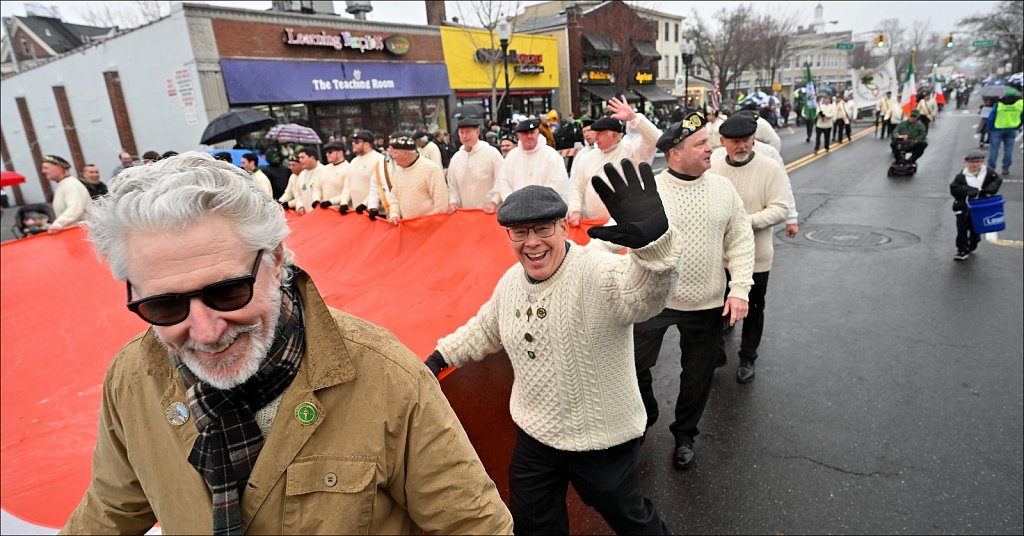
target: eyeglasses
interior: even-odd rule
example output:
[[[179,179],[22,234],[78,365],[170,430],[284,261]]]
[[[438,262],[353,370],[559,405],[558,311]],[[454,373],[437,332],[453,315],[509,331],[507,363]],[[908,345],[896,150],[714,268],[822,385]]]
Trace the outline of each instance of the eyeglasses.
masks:
[[[251,300],[254,293],[254,285],[264,250],[259,250],[249,275],[227,279],[214,283],[194,292],[180,294],[174,293],[162,294],[132,301],[131,283],[127,280],[128,309],[150,324],[158,326],[171,326],[179,323],[188,318],[191,298],[199,297],[205,305],[217,311],[228,312],[244,308]]]
[[[551,236],[555,233],[556,222],[552,221],[538,224],[531,226],[519,226],[506,228],[509,238],[514,242],[522,242],[527,240],[531,229],[538,238],[546,238]]]

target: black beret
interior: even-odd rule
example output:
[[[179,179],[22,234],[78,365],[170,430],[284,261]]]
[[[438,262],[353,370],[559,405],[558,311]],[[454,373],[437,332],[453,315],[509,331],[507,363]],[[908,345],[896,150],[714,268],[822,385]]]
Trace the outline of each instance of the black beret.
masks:
[[[391,134],[388,143],[391,148],[403,150],[414,150],[417,148],[414,142],[414,138],[407,132],[399,131]]]
[[[590,116],[588,115],[584,115],[578,119],[579,123],[583,126],[585,127],[586,126],[591,125],[596,121]]]
[[[619,120],[608,117],[602,117],[594,122],[590,127],[591,131],[605,131],[609,130],[620,133],[624,132],[625,128],[624,124]]]
[[[752,99],[751,99],[741,104],[741,110],[759,110],[759,103]]]
[[[337,141],[326,143],[323,148],[325,153],[332,151],[337,151],[343,149],[343,145]]]
[[[47,155],[43,157],[43,163],[48,163],[62,167],[68,170],[71,166],[70,163],[62,157],[55,155]]]
[[[509,227],[531,222],[552,220],[565,218],[568,208],[565,202],[555,190],[549,187],[537,185],[528,185],[510,194],[499,208],[497,212],[497,221],[501,226]]]
[[[374,141],[374,135],[372,131],[366,130],[357,130],[353,136],[353,140],[362,140],[371,143]]]
[[[526,132],[540,128],[539,127],[540,123],[538,119],[534,117],[532,117],[521,121],[516,125],[515,132]]]
[[[480,120],[473,118],[467,117],[465,118],[461,118],[458,120],[457,127],[460,128],[480,128],[481,124]]]
[[[422,130],[418,130],[414,132],[413,137],[413,138],[418,139],[427,136],[426,132]]]
[[[698,131],[705,126],[705,121],[704,116],[697,112],[691,112],[685,116],[681,122],[670,125],[659,139],[656,145],[658,149],[665,153],[680,143],[686,138]]]
[[[757,128],[757,121],[753,114],[746,112],[737,113],[730,117],[720,126],[719,131],[721,137],[731,139],[745,138],[755,133]]]

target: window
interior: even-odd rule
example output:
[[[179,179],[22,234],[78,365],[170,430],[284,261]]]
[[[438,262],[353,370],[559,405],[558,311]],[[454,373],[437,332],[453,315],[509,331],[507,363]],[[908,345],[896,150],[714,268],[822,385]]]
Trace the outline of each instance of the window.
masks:
[[[21,38],[20,43],[21,41],[22,50],[24,54],[31,54],[32,50],[27,39],[25,38]]]
[[[821,55],[817,55],[816,57],[816,61],[815,66],[817,67],[821,67]]]
[[[669,78],[669,63],[668,56],[662,56],[662,62],[661,60],[662,67],[661,72],[662,70],[661,78]]]
[[[695,75],[700,76],[704,75],[703,74],[702,71],[702,67],[700,64],[696,64],[698,65],[695,65]]]
[[[675,42],[679,42],[679,23],[674,24],[674,40]]]
[[[670,37],[670,23],[665,21],[664,26],[664,39],[666,42],[669,41]]]
[[[674,56],[674,61],[675,69],[674,71],[676,75],[678,75],[680,71],[679,67],[680,63],[680,56]]]

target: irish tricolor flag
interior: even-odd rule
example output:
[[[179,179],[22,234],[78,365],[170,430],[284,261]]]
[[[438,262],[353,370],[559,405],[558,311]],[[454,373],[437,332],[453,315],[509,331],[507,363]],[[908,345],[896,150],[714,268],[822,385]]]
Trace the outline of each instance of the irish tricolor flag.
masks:
[[[912,53],[910,64],[908,69],[903,87],[903,95],[901,105],[905,117],[909,117],[910,112],[916,108],[917,102],[916,96],[917,88],[915,77],[914,55]]]

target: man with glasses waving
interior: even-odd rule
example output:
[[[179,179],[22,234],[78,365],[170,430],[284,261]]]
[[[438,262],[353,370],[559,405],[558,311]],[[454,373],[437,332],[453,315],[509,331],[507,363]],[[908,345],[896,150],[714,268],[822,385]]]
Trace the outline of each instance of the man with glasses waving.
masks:
[[[639,446],[646,418],[635,375],[632,344],[632,325],[661,311],[674,280],[680,247],[676,231],[669,226],[649,164],[641,163],[639,174],[626,158],[620,164],[625,180],[610,162],[603,170],[608,181],[593,176],[593,186],[618,224],[589,230],[590,235],[631,249],[629,256],[578,246],[567,240],[566,204],[556,189],[532,184],[510,194],[498,210],[497,219],[506,229],[511,247],[519,262],[504,273],[491,298],[468,323],[440,341],[426,364],[436,374],[449,365],[461,366],[504,349],[513,365],[515,380],[509,406],[516,429],[516,442],[509,467],[510,503],[516,534],[569,534],[565,497],[570,482],[584,502],[597,510],[616,533],[669,534],[669,529],[639,486]]]
[[[159,521],[166,533],[510,533],[511,518],[434,378],[414,355],[387,331],[326,306],[309,276],[296,266],[284,240],[289,231],[281,209],[238,168],[197,153],[189,153],[125,171],[89,214],[88,229],[98,255],[108,262],[115,277],[126,282],[128,308],[153,327],[127,344],[115,357],[105,377],[90,487],[63,529],[67,533],[144,533]]]

